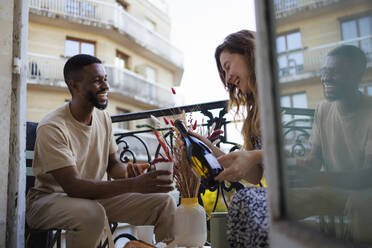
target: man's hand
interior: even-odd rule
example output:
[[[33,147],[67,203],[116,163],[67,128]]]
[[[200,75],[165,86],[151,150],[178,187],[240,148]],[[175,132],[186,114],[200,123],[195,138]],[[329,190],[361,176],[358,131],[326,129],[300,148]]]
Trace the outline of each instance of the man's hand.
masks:
[[[159,179],[158,176],[163,175],[170,175],[170,171],[154,171],[130,178],[121,178],[117,180],[105,181],[90,179],[82,179],[75,165],[65,167],[50,172],[66,193],[71,197],[94,199],[99,199],[111,197],[121,194],[126,193],[138,192],[139,193],[165,193],[174,189],[169,185],[173,182],[168,179]]]
[[[218,158],[219,163],[223,166],[225,170],[220,173],[214,180],[220,181],[229,180],[227,181],[235,182],[244,179],[253,184],[258,184],[262,177],[262,166],[260,165],[262,162],[262,150],[256,150],[254,151],[244,151],[232,152],[223,156],[219,157]]]
[[[172,174],[168,171],[162,170],[158,170],[160,171],[153,171],[128,179],[133,181],[133,185],[132,192],[145,193],[166,193],[173,190],[174,188],[169,184],[172,184],[172,180],[168,179],[159,179],[159,176],[164,175],[168,175]]]
[[[146,163],[147,164],[135,164],[131,162],[130,161],[127,165],[127,172],[128,178],[135,177],[140,175],[143,174],[146,169],[150,167],[150,164]]]
[[[116,153],[110,154],[109,161],[107,171],[109,176],[114,179],[122,179],[126,178],[135,177],[144,173],[145,170],[150,167],[150,165],[146,163],[147,164],[133,164],[132,162],[128,162],[127,164],[122,163],[118,158]]]

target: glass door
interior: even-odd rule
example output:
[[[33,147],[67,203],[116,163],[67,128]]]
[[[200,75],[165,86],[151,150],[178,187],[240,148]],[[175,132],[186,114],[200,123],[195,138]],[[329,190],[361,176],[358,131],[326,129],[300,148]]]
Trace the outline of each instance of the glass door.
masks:
[[[372,179],[372,99],[367,90],[359,91],[372,80],[372,65],[369,61],[372,19],[372,2],[368,0],[362,1],[337,1],[329,0],[299,1],[294,4],[289,0],[256,0],[257,46],[257,76],[259,84],[259,91],[266,173],[271,221],[270,237],[271,247],[359,247],[372,246]],[[290,53],[301,54],[301,59],[297,55],[295,66],[289,66]]]

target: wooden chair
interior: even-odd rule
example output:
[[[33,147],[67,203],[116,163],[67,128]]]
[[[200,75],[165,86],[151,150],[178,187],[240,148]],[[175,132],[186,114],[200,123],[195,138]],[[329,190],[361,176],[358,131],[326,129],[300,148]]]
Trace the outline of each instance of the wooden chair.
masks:
[[[26,248],[42,248],[40,247],[52,248],[55,244],[59,248],[61,247],[61,229],[55,229],[41,230],[33,229],[28,226],[26,221],[25,235],[26,237]],[[32,163],[34,155],[34,146],[36,138],[36,133],[37,123],[33,122],[27,122],[26,145],[26,195],[29,189],[33,187],[35,182],[35,178],[32,171]]]

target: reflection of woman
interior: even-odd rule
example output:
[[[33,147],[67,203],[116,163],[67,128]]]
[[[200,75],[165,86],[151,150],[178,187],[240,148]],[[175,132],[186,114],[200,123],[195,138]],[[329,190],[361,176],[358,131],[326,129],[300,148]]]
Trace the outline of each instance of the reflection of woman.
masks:
[[[226,89],[229,93],[230,101],[230,106],[236,107],[236,111],[240,111],[243,107],[246,111],[246,117],[242,129],[242,134],[244,138],[244,151],[230,153],[226,155],[209,141],[192,132],[192,134],[203,140],[212,150],[225,170],[218,175],[215,179],[219,181],[227,180],[230,181],[237,181],[244,179],[251,183],[256,184],[261,180],[263,173],[262,160],[262,156],[259,121],[257,88],[255,71],[254,38],[252,31],[242,30],[226,37],[222,44],[217,47],[215,53],[216,62],[221,79]],[[267,239],[268,233],[268,219],[266,199],[266,193],[264,188],[249,187],[239,191],[235,195],[229,207],[227,226],[227,234],[230,247],[267,247],[268,243]]]

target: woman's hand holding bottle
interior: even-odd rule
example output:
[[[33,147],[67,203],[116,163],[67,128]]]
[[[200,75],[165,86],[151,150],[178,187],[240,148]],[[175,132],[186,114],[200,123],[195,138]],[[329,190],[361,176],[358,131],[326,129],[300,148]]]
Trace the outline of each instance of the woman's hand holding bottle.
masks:
[[[221,156],[217,159],[224,169],[219,175],[215,177],[215,180],[220,181],[220,182],[225,180],[229,181],[234,182],[244,179],[253,184],[258,184],[262,177],[263,172],[262,163],[262,150],[254,150],[250,151],[244,151],[232,152],[228,154]]]
[[[221,165],[218,162],[211,149],[203,142],[204,138],[200,136],[200,140],[196,136],[192,136],[187,130],[185,126],[181,120],[175,120],[175,126],[181,135],[183,140],[186,153],[186,157],[190,165],[194,171],[199,177],[201,179],[201,183],[208,187],[214,186],[217,183],[214,179],[223,169]],[[211,142],[207,140],[209,143]]]

